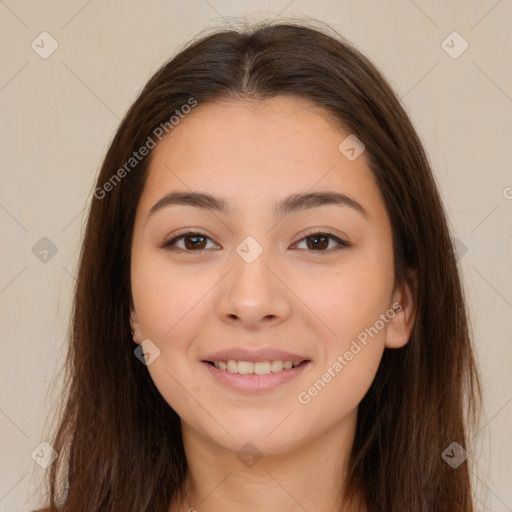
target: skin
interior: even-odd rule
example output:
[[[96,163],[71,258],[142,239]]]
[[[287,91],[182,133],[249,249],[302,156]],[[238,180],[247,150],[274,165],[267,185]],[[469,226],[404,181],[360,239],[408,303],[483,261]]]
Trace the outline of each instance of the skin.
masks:
[[[414,322],[414,298],[408,281],[394,288],[392,230],[384,202],[363,154],[351,162],[337,148],[349,133],[341,131],[323,110],[299,98],[279,97],[264,101],[236,100],[198,106],[153,150],[147,180],[137,210],[133,236],[131,277],[134,306],[131,319],[136,344],[147,338],[159,348],[160,354],[147,368],[162,396],[181,418],[183,442],[189,467],[186,484],[191,501],[170,503],[169,511],[250,511],[353,510],[340,499],[356,425],[358,405],[370,387],[385,347],[392,349],[406,345]],[[201,357],[209,352],[238,346],[249,347],[269,346],[306,355],[313,362],[297,378],[270,391],[252,394],[227,389],[202,368]],[[369,217],[348,206],[325,205],[274,219],[273,204],[291,193],[338,191],[361,203]],[[374,325],[397,301],[402,309],[347,363],[306,405],[296,398],[323,375],[364,329]],[[149,209],[164,195],[175,190],[207,192],[226,199],[235,213],[225,215],[183,205],[160,209],[148,218]],[[183,251],[160,248],[163,243],[184,227],[207,236],[195,250],[194,240],[180,239],[175,243]],[[235,250],[250,235],[264,248],[262,254],[250,265]],[[320,248],[304,235],[310,229],[330,232],[352,245],[336,250],[337,242],[328,238]],[[262,456],[252,467],[245,466],[236,455],[248,441],[257,447]]]

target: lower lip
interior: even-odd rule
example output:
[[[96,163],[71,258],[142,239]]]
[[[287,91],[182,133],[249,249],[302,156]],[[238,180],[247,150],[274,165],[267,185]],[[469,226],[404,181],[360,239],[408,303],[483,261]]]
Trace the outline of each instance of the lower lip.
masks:
[[[311,361],[304,362],[297,366],[290,369],[284,370],[278,372],[261,375],[253,374],[244,374],[232,373],[226,370],[220,370],[206,362],[202,361],[201,363],[211,374],[215,378],[222,384],[237,391],[252,392],[256,392],[269,390],[286,383],[299,376],[311,363]]]

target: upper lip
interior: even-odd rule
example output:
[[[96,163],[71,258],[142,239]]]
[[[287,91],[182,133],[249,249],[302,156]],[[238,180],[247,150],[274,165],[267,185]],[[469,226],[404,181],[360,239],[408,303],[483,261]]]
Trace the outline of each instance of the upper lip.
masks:
[[[205,356],[202,360],[205,361],[227,361],[232,360],[241,361],[256,362],[277,360],[299,362],[309,360],[309,358],[305,356],[269,347],[256,348],[250,349],[239,347],[237,348],[225,349]]]

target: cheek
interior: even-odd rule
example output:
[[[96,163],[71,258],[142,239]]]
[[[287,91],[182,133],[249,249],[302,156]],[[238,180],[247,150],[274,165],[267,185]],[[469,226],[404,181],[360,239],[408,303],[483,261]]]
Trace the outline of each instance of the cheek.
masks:
[[[196,321],[192,323],[191,319],[200,312],[203,314],[201,297],[205,295],[210,287],[208,276],[203,273],[200,280],[197,276],[197,270],[171,264],[165,255],[143,251],[140,256],[134,255],[132,262],[132,290],[134,302],[141,331],[144,337],[154,340],[158,345],[165,349],[169,344],[187,339],[179,333],[185,326],[189,329],[195,325],[201,325]]]
[[[196,373],[198,361],[193,359],[193,348],[194,340],[200,338],[200,332],[207,314],[208,303],[206,294],[211,285],[202,280],[191,278],[169,268],[165,269],[155,263],[134,273],[133,286],[134,298],[141,334],[155,343],[160,351],[158,356],[147,368],[154,383],[163,398],[181,418],[198,425],[205,423],[205,418],[201,418],[196,402],[193,398],[201,395]]]
[[[383,344],[373,339],[366,347],[362,343],[348,345],[347,350],[332,351],[327,358],[324,366],[317,371],[297,394],[296,399],[297,408],[302,417],[309,418],[321,419],[321,423],[327,428],[340,422],[356,409],[373,382],[384,349]]]
[[[332,310],[331,324],[337,336],[331,336],[325,348],[325,359],[320,370],[311,383],[309,389],[305,390],[307,395],[301,404],[311,399],[311,410],[317,410],[319,414],[324,414],[334,421],[337,416],[345,414],[357,406],[368,390],[374,378],[384,350],[387,323],[380,319],[386,314],[388,306],[388,292],[390,288],[378,286],[375,280],[378,276],[353,273],[349,278],[341,280],[337,307]],[[334,403],[338,408],[331,408]]]
[[[208,293],[219,279],[203,271],[199,278],[197,269],[171,264],[167,258],[147,253],[134,256],[132,260],[132,292],[140,330],[143,337],[152,341],[159,348],[159,355],[147,368],[153,380],[163,397],[180,416],[193,409],[193,404],[188,401],[189,394],[182,391],[185,389],[194,396],[199,391],[194,375],[198,361],[193,350],[195,340],[200,338],[206,319],[212,308],[211,299]]]
[[[303,309],[311,319],[315,320],[317,332],[321,328],[328,352],[341,350],[361,333],[372,326],[388,308],[393,286],[393,257],[381,251],[380,258],[375,251],[360,251],[341,265],[329,271],[321,268],[302,274],[293,284],[293,288],[309,309]]]
[[[334,421],[356,407],[366,393],[374,378],[384,350],[386,329],[393,312],[389,312],[389,301],[393,286],[393,258],[383,254],[380,259],[375,252],[369,252],[359,258],[354,258],[349,264],[331,273],[328,278],[314,279],[303,284],[302,295],[307,297],[307,304],[320,318],[322,322],[316,322],[321,328],[323,344],[319,351],[319,362],[307,386],[300,390],[297,400],[312,415],[319,414]]]

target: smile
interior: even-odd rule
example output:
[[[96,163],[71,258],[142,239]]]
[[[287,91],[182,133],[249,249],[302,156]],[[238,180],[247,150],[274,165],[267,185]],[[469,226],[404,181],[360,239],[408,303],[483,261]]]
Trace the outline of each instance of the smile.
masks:
[[[278,360],[253,362],[229,360],[227,361],[201,361],[201,364],[215,382],[226,388],[237,391],[253,393],[268,391],[283,385],[291,381],[296,378],[313,363],[309,360],[297,361],[295,365],[292,361],[282,361]]]

